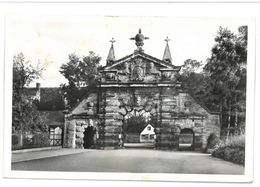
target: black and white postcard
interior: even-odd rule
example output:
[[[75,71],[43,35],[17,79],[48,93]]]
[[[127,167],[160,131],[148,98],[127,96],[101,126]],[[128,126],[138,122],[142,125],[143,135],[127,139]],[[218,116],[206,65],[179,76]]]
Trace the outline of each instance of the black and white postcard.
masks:
[[[90,3],[74,4],[50,3],[20,4],[13,4],[5,13],[4,26],[5,101],[4,144],[4,176],[10,178],[72,179],[113,180],[181,181],[214,182],[251,182],[253,177],[253,157],[255,42],[255,18],[247,16],[237,16],[242,5],[232,4],[234,11],[228,11],[229,4],[184,4],[164,3],[160,4],[126,3]]]

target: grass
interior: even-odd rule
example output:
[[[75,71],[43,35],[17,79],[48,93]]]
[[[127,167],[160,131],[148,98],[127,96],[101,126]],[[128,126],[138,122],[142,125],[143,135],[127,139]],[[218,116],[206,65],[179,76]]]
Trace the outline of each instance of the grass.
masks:
[[[224,141],[225,140],[220,141],[215,147],[212,153],[212,156],[219,158],[236,163],[242,165],[244,165],[245,159],[245,136],[243,135],[238,136],[230,137],[229,139]]]

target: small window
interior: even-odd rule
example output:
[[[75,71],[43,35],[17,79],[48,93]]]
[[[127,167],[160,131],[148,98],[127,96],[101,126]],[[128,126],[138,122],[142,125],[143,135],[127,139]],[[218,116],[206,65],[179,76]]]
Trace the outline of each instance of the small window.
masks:
[[[148,130],[149,130],[150,132],[151,128],[149,125],[147,129]]]
[[[148,134],[144,134],[141,136],[143,140],[148,140]]]

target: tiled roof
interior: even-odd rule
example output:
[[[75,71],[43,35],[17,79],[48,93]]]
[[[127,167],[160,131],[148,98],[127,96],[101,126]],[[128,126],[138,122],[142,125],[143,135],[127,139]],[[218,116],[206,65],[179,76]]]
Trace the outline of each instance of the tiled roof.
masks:
[[[39,110],[63,110],[65,109],[64,102],[62,95],[61,89],[59,88],[41,88],[40,91],[40,97]]]
[[[59,111],[61,110],[57,111],[40,111],[41,115],[45,116],[46,118],[46,122],[48,126],[63,126],[64,124],[64,115],[63,111]]]
[[[40,101],[38,105],[38,109],[40,110],[51,111],[60,110],[64,110],[65,108],[61,90],[59,87],[46,88],[46,87],[44,88],[40,88]],[[37,92],[37,89],[35,88],[26,88],[26,94],[30,95],[32,98],[36,96]]]

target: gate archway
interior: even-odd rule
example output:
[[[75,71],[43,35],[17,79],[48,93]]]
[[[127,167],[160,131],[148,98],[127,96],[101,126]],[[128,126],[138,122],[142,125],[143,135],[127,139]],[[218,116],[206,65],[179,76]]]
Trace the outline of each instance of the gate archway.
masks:
[[[94,126],[87,126],[89,127],[85,128],[83,140],[84,140],[83,147],[86,149],[90,148],[95,144],[95,140],[96,130]]]
[[[141,131],[145,128],[147,124],[146,123],[145,117],[141,115],[134,115],[127,118],[125,119],[124,124],[123,132],[124,136],[124,142],[127,143],[140,143],[139,138]]]
[[[154,118],[152,114],[151,113],[144,110],[140,110],[140,111],[133,109],[132,111],[127,113],[123,118],[122,135],[123,146],[128,148],[133,147],[152,148],[154,147],[156,135],[155,135],[153,126],[155,126],[154,123]],[[143,138],[144,136],[149,138]]]
[[[193,130],[189,128],[185,128],[181,130],[179,136],[179,150],[194,150],[195,135]]]

